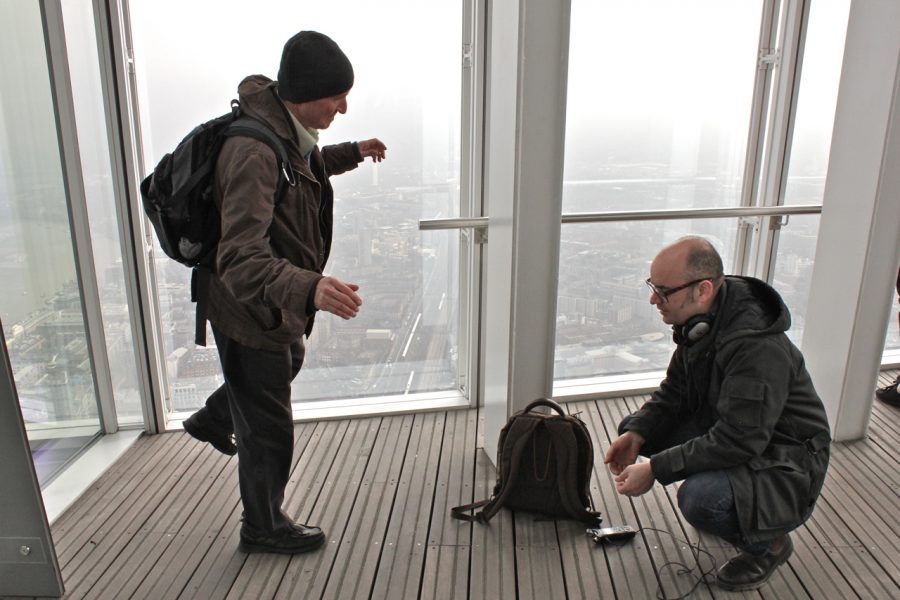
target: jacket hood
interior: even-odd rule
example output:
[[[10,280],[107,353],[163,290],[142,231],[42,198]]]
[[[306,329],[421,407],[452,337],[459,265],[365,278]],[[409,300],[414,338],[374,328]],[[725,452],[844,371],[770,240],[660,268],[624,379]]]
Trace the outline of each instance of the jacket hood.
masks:
[[[250,75],[241,81],[237,89],[242,110],[251,116],[269,124],[276,134],[285,139],[296,141],[297,134],[286,108],[277,93],[277,83],[264,75]]]
[[[714,311],[716,323],[719,333],[716,337],[719,346],[739,337],[758,335],[769,335],[783,333],[789,329],[791,322],[790,312],[777,291],[766,283],[756,278],[737,276],[727,276]]]

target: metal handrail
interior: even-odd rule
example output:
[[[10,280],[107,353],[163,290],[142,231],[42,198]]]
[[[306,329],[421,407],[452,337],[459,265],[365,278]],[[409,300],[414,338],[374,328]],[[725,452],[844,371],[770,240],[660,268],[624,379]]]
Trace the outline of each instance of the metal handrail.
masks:
[[[822,205],[810,205],[755,207],[710,208],[690,209],[672,209],[578,213],[567,213],[562,215],[562,223],[591,223],[628,221],[742,217],[817,214],[821,213]],[[483,228],[489,226],[489,217],[459,217],[461,218],[419,219],[419,230],[429,230]]]

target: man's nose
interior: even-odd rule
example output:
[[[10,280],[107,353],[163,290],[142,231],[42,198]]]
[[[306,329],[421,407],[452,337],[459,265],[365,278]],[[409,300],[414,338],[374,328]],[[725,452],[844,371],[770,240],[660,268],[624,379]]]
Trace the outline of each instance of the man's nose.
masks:
[[[347,110],[347,103],[346,99],[345,99],[340,102],[338,106],[338,110],[341,114],[345,114]]]

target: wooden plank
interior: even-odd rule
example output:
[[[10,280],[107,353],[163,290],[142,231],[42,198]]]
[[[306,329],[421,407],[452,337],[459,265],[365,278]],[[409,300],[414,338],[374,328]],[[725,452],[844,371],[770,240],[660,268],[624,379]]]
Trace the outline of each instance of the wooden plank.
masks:
[[[595,471],[597,486],[594,496],[598,509],[604,513],[604,525],[608,526],[628,524],[640,528],[639,516],[631,499],[616,493],[613,476],[602,460],[612,440],[616,438],[618,425],[624,415],[624,401],[619,398],[596,402],[595,407],[600,418],[599,422],[589,409],[583,415],[590,418],[592,425],[596,430],[596,440],[595,451],[599,457],[595,459]],[[610,582],[617,598],[656,598],[658,585],[656,570],[645,535],[642,532],[627,544],[601,546],[610,574]]]
[[[834,446],[826,489],[823,510],[830,510],[837,529],[845,532],[839,547],[847,546],[858,553],[862,564],[856,565],[855,570],[864,574],[865,585],[881,586],[883,591],[900,589],[900,522],[896,517],[900,508],[900,501],[890,492],[885,493],[871,478],[866,477],[866,471],[857,467],[855,462],[846,462],[845,449],[841,443]],[[854,506],[865,510],[843,510],[849,506]],[[854,564],[856,554],[850,559]]]
[[[895,453],[889,453],[882,450],[880,446],[872,443],[868,440],[860,440],[841,444],[843,460],[847,462],[851,469],[858,469],[866,474],[867,483],[881,489],[892,498],[891,503],[900,502],[900,463],[895,457]]]
[[[695,584],[700,574],[693,570],[684,574],[678,565],[693,569],[696,565],[696,558],[690,548],[679,542],[687,537],[680,519],[680,515],[667,494],[674,494],[676,490],[675,485],[666,487],[654,485],[649,492],[639,497],[631,499],[641,533],[649,553],[659,588],[659,593],[667,597],[678,597],[692,590],[696,598],[711,597],[711,592],[706,582],[701,582],[695,589]],[[609,408],[611,421],[616,423],[639,407],[642,402],[613,400],[605,403]]]
[[[595,544],[586,532],[587,525],[571,521],[559,521],[557,525],[560,535],[561,554],[568,598],[572,600],[616,597],[610,562],[621,562],[623,546],[617,547]],[[564,405],[568,412],[578,416],[586,425],[590,435],[594,451],[594,462],[590,490],[595,509],[602,513],[603,524],[623,524],[627,522],[623,508],[630,511],[630,505],[616,493],[612,485],[612,477],[603,461],[609,442],[608,434],[596,402],[578,402]],[[623,551],[634,553],[634,546]],[[649,563],[645,553],[642,557]]]
[[[230,513],[224,520],[224,524],[209,546],[199,565],[195,569],[180,595],[181,599],[194,598],[198,600],[205,600],[209,598],[225,598],[235,585],[239,587],[250,578],[245,572],[242,582],[237,584],[249,556],[238,550],[242,508],[240,502],[236,502]],[[320,442],[323,435],[337,446],[340,440],[342,427],[346,428],[347,421],[324,424],[304,424],[295,426],[295,461],[288,489],[292,488],[298,470],[303,471],[305,466],[320,448],[325,448],[329,444]],[[283,509],[292,517],[298,516],[287,498]],[[268,582],[265,572],[261,571],[258,580]],[[239,497],[237,477],[235,472],[235,495]],[[253,573],[254,569],[251,567],[246,570]],[[286,562],[287,557],[278,557]],[[330,467],[331,458],[327,462]]]
[[[521,597],[612,598],[654,598],[657,591],[657,571],[667,559],[694,565],[685,541],[699,537],[679,516],[675,485],[657,488],[637,501],[619,496],[602,460],[620,418],[644,399],[572,403],[569,412],[579,412],[591,431],[596,451],[591,493],[608,524],[648,525],[668,529],[678,540],[648,531],[621,547],[594,546],[577,522],[536,522],[502,509],[487,526],[450,520],[448,507],[489,496],[496,479],[492,463],[479,446],[478,413],[473,410],[297,425],[297,454],[284,508],[300,520],[326,525],[328,547],[318,552],[292,557],[243,554],[237,551],[240,511],[234,462],[179,433],[143,437],[53,524],[68,564],[63,570],[67,598],[181,598],[364,597],[369,589],[373,598],[448,598],[497,599]],[[757,593],[729,594],[711,585],[691,597],[762,598],[900,597],[900,509],[897,491],[900,438],[900,410],[875,403],[869,439],[836,445],[824,491],[811,521],[793,533],[796,553]],[[719,539],[703,535],[700,543],[721,562],[735,551]],[[665,594],[676,595],[672,574],[663,574]],[[686,577],[677,577],[677,590],[685,591]],[[373,524],[371,536],[359,524]]]
[[[443,442],[446,413],[420,413],[414,417],[406,458],[400,477],[396,496],[372,592],[372,598],[413,598],[418,597],[428,540],[428,530],[436,487],[441,447]]]
[[[342,540],[347,533],[347,524],[379,431],[382,419],[370,418],[350,421],[338,452],[319,493],[310,516],[311,522],[319,524],[328,535],[326,544],[322,549],[315,552],[293,556],[290,561],[274,597],[279,598],[319,597],[323,594]],[[307,501],[312,499],[311,494],[304,494]],[[271,560],[266,555],[262,560]],[[266,594],[254,597],[268,597]]]
[[[160,599],[177,598],[186,587],[203,558],[209,551],[215,539],[227,524],[224,520],[240,503],[236,460],[228,460],[214,483],[196,504],[195,514],[179,531],[175,538],[148,574],[141,587],[136,590],[135,597]],[[299,458],[313,434],[315,424],[305,423],[295,426],[294,458],[292,462],[295,468]]]
[[[146,465],[145,476],[125,499],[118,504],[101,529],[94,531],[88,542],[70,563],[70,568],[75,565],[74,569],[64,574],[68,598],[83,598],[116,560],[122,550],[166,496],[169,490],[202,450],[198,444],[187,444],[186,436],[178,435],[179,440],[170,448],[174,454],[154,465]]]
[[[323,525],[310,522],[310,514],[329,477],[351,424],[349,420],[318,423],[289,481],[283,506],[286,513],[301,523]],[[245,558],[236,577],[230,584],[226,594],[218,597],[273,598],[289,566],[292,557],[288,555],[262,554],[245,555],[238,553]],[[323,526],[327,544],[334,532]],[[235,534],[235,545],[239,540],[239,527]],[[318,556],[322,551],[317,551],[306,556]]]
[[[567,598],[555,522],[551,520],[542,520],[539,516],[517,511],[514,515],[515,533],[515,550],[518,596],[519,600],[562,599]]]
[[[107,591],[111,597],[117,593],[122,597],[131,597],[145,580],[150,572],[195,512],[226,466],[236,463],[204,443],[199,449],[194,461],[187,465],[182,477],[177,481],[120,552],[115,561],[99,579],[86,598],[102,597]],[[164,562],[163,571],[168,568]]]
[[[477,413],[473,410],[448,413],[430,525],[420,598],[466,598],[469,584],[469,567],[471,547],[471,528],[468,523],[452,519],[449,512],[452,507],[471,502],[473,494],[474,472],[474,448],[477,435]]]
[[[350,513],[346,531],[343,537],[323,594],[322,599],[369,599],[377,569],[384,547],[386,531],[391,517],[401,471],[406,457],[413,417],[406,415],[383,420],[357,495]]]
[[[51,528],[58,559],[64,574],[70,569],[69,563],[95,531],[100,530],[116,509],[147,476],[159,477],[168,461],[161,457],[172,451],[169,438],[161,435],[139,437],[130,449],[90,486],[54,523]]]
[[[469,525],[472,544],[470,564],[469,599],[474,600],[493,600],[505,598],[516,598],[516,575],[514,525],[512,512],[508,510],[501,510],[486,524],[477,523]],[[483,414],[479,411],[478,420],[478,435],[479,445],[474,449],[475,467],[474,493],[473,498],[463,501],[467,503],[474,501],[489,498],[497,482],[497,476],[494,464],[483,448],[483,433],[484,421]],[[465,451],[472,451],[467,447]]]
[[[834,564],[839,566],[840,575],[855,594],[861,597],[876,598],[885,597],[881,591],[884,586],[879,582],[873,581],[873,572],[869,557],[859,541],[845,526],[838,515],[829,498],[830,493],[826,493],[820,498],[813,516],[805,525]],[[815,586],[817,582],[811,581],[809,586]]]

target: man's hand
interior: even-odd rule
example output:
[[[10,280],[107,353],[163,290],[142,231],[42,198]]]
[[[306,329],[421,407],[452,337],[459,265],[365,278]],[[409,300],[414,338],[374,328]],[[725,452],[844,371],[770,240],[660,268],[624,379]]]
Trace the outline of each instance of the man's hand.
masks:
[[[355,284],[347,284],[331,276],[326,276],[319,281],[315,291],[314,300],[315,308],[331,313],[346,320],[356,316],[362,303],[360,296],[356,292],[360,287]]]
[[[634,464],[627,467],[619,474],[615,478],[615,485],[618,493],[624,495],[634,497],[642,495],[651,489],[655,480],[654,479],[651,464],[650,461]]]
[[[614,440],[607,451],[604,462],[609,465],[610,471],[615,475],[620,475],[626,467],[635,463],[640,449],[644,442],[644,438],[638,434],[628,431]]]
[[[360,153],[364,159],[371,156],[374,162],[380,162],[386,158],[386,145],[377,139],[371,139],[357,142]]]

